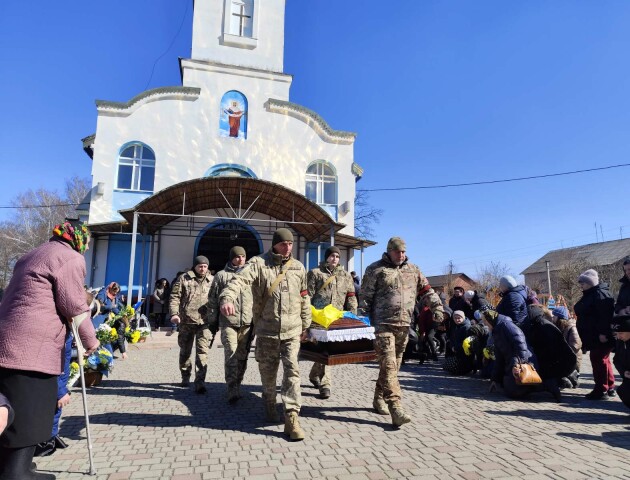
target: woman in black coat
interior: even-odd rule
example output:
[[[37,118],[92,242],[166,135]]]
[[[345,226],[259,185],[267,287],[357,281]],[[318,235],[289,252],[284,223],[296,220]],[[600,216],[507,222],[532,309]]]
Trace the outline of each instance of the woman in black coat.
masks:
[[[582,352],[588,352],[592,366],[595,387],[585,398],[592,400],[604,400],[616,395],[614,374],[610,358],[613,346],[613,339],[611,329],[611,322],[614,311],[614,300],[606,284],[599,284],[599,276],[595,270],[589,269],[580,275],[578,282],[583,292],[583,296],[574,307],[577,318],[577,328],[582,341]]]
[[[626,315],[630,314],[630,257],[626,257],[623,263],[624,276],[619,280],[621,284],[620,290],[615,304],[614,311],[615,315]]]
[[[463,342],[469,335],[471,327],[471,323],[469,319],[465,317],[464,311],[457,310],[453,312],[452,321],[452,325],[449,331],[448,336],[449,336],[446,349],[446,355],[444,369],[450,373],[457,375],[464,375],[469,373],[473,370],[474,364],[474,357],[466,355],[463,348]]]
[[[528,348],[524,334],[512,321],[509,317],[502,315],[491,309],[486,309],[481,312],[483,323],[491,330],[494,344],[495,361],[491,377],[490,392],[495,391],[498,385],[502,386],[506,395],[511,398],[519,399],[530,393],[541,390],[540,385],[517,385],[513,373],[513,367],[518,363],[534,363],[534,355]]]
[[[618,395],[625,405],[630,408],[630,315],[621,315],[613,317],[612,326],[613,334],[616,340],[614,362],[614,364],[622,378],[622,383],[617,389]]]
[[[528,310],[528,316],[521,326],[527,342],[536,356],[538,367],[538,372],[546,386],[551,390],[558,388],[560,381],[563,377],[567,377],[576,369],[577,357],[566,341],[561,331],[550,321],[545,318],[543,308],[539,305],[529,305]]]

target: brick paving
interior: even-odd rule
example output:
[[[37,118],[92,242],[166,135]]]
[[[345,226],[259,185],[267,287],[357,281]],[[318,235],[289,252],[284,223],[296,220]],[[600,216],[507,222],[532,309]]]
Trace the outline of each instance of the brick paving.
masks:
[[[97,479],[117,480],[149,478],[192,480],[234,478],[285,480],[319,478],[346,480],[362,479],[421,478],[472,480],[490,478],[612,479],[630,477],[630,411],[617,399],[606,402],[590,402],[582,398],[592,387],[589,372],[585,372],[582,388],[564,393],[562,404],[552,403],[550,394],[538,393],[526,401],[508,401],[499,394],[487,394],[488,383],[473,377],[449,377],[436,365],[410,363],[403,367],[404,404],[414,417],[414,422],[395,432],[388,423],[389,418],[371,412],[371,399],[377,372],[375,363],[334,367],[333,397],[321,401],[307,379],[311,363],[302,361],[303,408],[300,419],[307,434],[306,442],[288,443],[281,425],[268,425],[262,420],[259,376],[253,355],[245,378],[244,397],[235,407],[226,404],[222,366],[223,352],[219,339],[212,349],[206,396],[178,386],[176,337],[157,333],[147,343],[131,347],[128,361],[117,361],[111,376],[88,393]],[[62,417],[61,434],[71,446],[49,457],[36,459],[39,469],[57,474],[60,479],[90,478],[80,389],[73,388],[74,398]]]

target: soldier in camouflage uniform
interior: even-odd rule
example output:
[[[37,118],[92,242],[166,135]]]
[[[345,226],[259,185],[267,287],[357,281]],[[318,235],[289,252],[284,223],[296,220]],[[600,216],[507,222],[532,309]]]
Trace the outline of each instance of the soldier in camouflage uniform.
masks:
[[[308,272],[307,277],[308,291],[311,298],[311,303],[316,309],[321,309],[330,304],[339,309],[357,313],[357,302],[354,283],[351,275],[347,273],[339,263],[340,259],[340,249],[332,245],[325,252],[325,260],[316,268]],[[321,398],[326,399],[330,397],[331,379],[331,368],[325,364],[314,363],[310,373],[309,378],[315,387],[319,388]],[[312,324],[310,328],[318,328],[317,324]]]
[[[307,289],[305,268],[301,263],[292,257],[293,236],[290,230],[281,227],[273,234],[272,249],[263,255],[252,258],[241,272],[234,277],[220,295],[221,313],[226,316],[234,315],[236,310],[234,304],[243,288],[251,288],[254,302],[254,320],[256,340],[256,359],[259,363],[266,415],[269,421],[278,421],[276,406],[276,381],[279,364],[282,360],[284,375],[281,391],[285,415],[285,433],[293,440],[304,440],[304,433],[299,424],[298,417],[301,405],[300,375],[298,361],[300,342],[311,323],[310,303]]]
[[[401,403],[401,390],[397,375],[400,367],[404,350],[408,340],[408,331],[416,302],[429,306],[437,323],[443,321],[443,309],[441,301],[429,284],[426,278],[417,266],[407,261],[405,241],[398,237],[393,237],[388,241],[387,252],[383,254],[382,259],[372,264],[366,269],[362,283],[360,311],[363,315],[368,315],[375,330],[376,337],[374,344],[380,369],[375,391],[373,405],[378,414],[391,415],[392,423],[396,428],[412,420],[405,412]]]
[[[206,392],[205,381],[207,370],[207,361],[210,338],[210,333],[207,316],[208,312],[208,296],[213,278],[208,272],[209,260],[204,256],[197,256],[194,260],[194,265],[193,269],[180,275],[172,286],[169,302],[169,312],[171,316],[171,322],[179,326],[178,344],[180,348],[179,365],[182,378],[182,386],[189,386],[192,368],[191,357],[193,343],[196,343],[195,378],[195,392],[202,394]]]
[[[242,288],[234,303],[235,309],[235,315],[225,316],[220,313],[219,306],[219,296],[228,283],[243,269],[246,261],[246,252],[243,247],[235,246],[230,251],[229,260],[224,269],[216,274],[209,294],[209,320],[210,330],[214,335],[221,327],[221,340],[224,347],[225,361],[225,378],[228,389],[227,395],[229,403],[235,403],[240,397],[240,388],[247,365],[247,361],[253,336],[252,325],[253,305],[252,290],[248,287]]]

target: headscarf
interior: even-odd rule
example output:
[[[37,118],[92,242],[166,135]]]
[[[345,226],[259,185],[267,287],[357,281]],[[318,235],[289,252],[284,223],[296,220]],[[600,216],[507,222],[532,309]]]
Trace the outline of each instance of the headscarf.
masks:
[[[55,226],[52,231],[53,237],[57,237],[70,244],[71,247],[80,254],[85,254],[90,237],[90,233],[85,223],[80,224],[76,222],[74,224],[69,221],[64,221],[63,223]]]

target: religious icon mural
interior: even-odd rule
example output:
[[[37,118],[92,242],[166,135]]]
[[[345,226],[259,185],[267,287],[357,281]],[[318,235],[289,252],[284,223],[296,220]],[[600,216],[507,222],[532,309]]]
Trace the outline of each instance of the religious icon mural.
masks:
[[[246,139],[247,135],[247,100],[244,95],[237,91],[228,91],[222,98],[220,106],[220,113],[219,132],[221,136]]]

